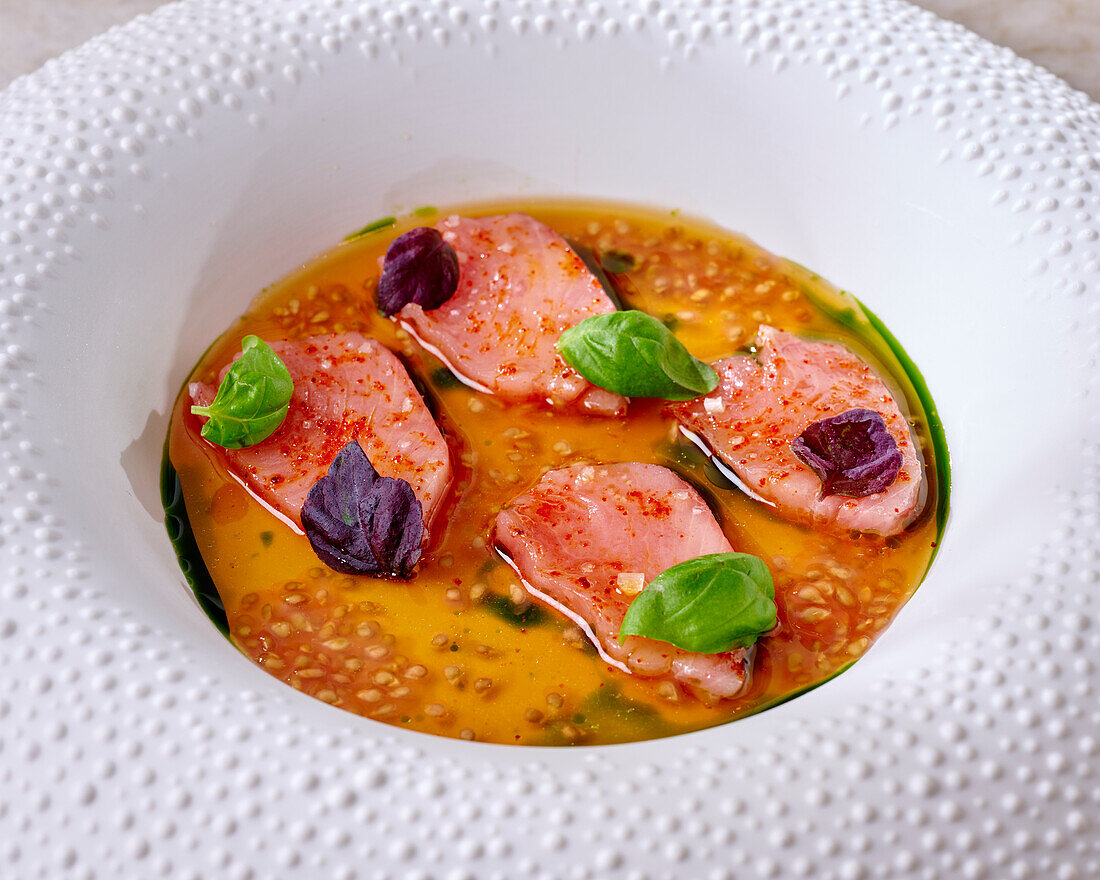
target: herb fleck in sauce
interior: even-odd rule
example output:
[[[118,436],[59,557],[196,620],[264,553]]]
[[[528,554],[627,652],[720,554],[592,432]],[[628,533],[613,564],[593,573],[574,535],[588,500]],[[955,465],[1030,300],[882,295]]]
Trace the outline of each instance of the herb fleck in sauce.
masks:
[[[660,415],[660,403],[634,399],[627,420],[564,414],[526,405],[508,405],[470,389],[375,309],[378,260],[393,237],[418,223],[415,217],[364,232],[263,293],[198,364],[190,380],[214,382],[247,333],[268,341],[358,330],[377,339],[400,355],[451,445],[456,479],[414,581],[405,582],[341,575],[320,565],[305,539],[255,501],[217,464],[181,396],[174,411],[169,446],[197,547],[224,604],[232,640],[268,673],[325,702],[386,723],[447,736],[493,742],[553,745],[598,744],[653,738],[711,726],[757,710],[829,678],[862,655],[912,593],[931,560],[937,538],[938,474],[925,412],[906,376],[888,372],[888,349],[839,319],[838,294],[817,276],[719,228],[664,213],[604,205],[545,203],[518,207],[549,225],[597,261],[623,307],[643,310],[661,319],[697,358],[709,361],[747,350],[759,323],[845,343],[877,368],[910,414],[925,456],[929,491],[921,517],[900,536],[888,540],[868,535],[833,536],[780,521],[746,495]],[[750,687],[738,698],[705,705],[670,681],[638,679],[608,668],[575,625],[532,602],[486,541],[497,510],[552,468],[585,462],[649,461],[670,467],[701,490],[737,550],[760,556],[774,574],[779,630],[756,645]],[[461,213],[492,214],[517,209],[516,205],[481,205]]]

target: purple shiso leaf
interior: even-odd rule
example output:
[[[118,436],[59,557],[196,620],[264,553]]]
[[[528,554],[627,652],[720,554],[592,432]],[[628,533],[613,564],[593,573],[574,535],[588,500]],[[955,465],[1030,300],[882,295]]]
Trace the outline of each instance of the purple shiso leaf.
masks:
[[[883,491],[892,484],[900,472],[902,456],[881,415],[873,410],[857,408],[810,424],[791,444],[791,449],[822,481],[821,498],[831,495],[862,497]]]
[[[371,524],[366,533],[372,553],[395,576],[407,578],[420,558],[423,533],[422,507],[408,482],[402,479],[380,477],[366,502],[366,519]]]
[[[422,506],[407,481],[379,476],[357,441],[352,439],[338,454],[323,477],[311,488],[302,509],[301,516],[306,535],[317,556],[330,568],[345,574],[383,575],[404,578],[410,577],[420,557],[423,534]]]
[[[384,315],[392,315],[409,303],[416,303],[426,310],[436,309],[453,296],[458,287],[459,267],[456,251],[435,228],[417,227],[396,238],[387,249],[377,293],[379,307]]]

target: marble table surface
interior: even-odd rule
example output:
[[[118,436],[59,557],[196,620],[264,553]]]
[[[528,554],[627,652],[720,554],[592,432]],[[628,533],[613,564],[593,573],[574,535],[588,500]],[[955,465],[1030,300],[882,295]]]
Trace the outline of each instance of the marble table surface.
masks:
[[[1100,101],[1100,0],[917,0],[917,4],[962,24],[994,42],[1003,45],[1055,72],[1073,85]],[[0,0],[0,89],[18,75],[30,72],[52,57],[106,29],[159,6],[163,0],[20,0]]]

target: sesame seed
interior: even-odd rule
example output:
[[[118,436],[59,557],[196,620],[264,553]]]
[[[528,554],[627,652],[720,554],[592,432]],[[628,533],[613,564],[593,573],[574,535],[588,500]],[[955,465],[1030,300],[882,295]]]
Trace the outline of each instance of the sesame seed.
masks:
[[[405,670],[404,674],[407,678],[414,679],[422,679],[426,677],[428,673],[427,667],[417,664]]]
[[[480,694],[485,693],[491,689],[493,685],[493,682],[491,678],[478,678],[474,683],[474,691]]]
[[[543,720],[544,716],[540,710],[533,708],[528,708],[524,713],[525,720],[533,724],[538,724]]]
[[[337,638],[329,639],[323,643],[324,647],[336,651],[342,650],[348,647],[350,643],[347,638],[339,637]]]
[[[479,582],[472,585],[469,594],[471,599],[475,601],[480,600],[485,595],[488,590],[487,585]]]
[[[424,711],[429,716],[437,718],[441,717],[446,714],[446,709],[442,704],[434,703],[426,706]]]
[[[432,647],[442,648],[447,646],[451,642],[448,636],[442,633],[438,633],[432,638],[431,643]]]
[[[290,593],[283,598],[285,602],[290,605],[298,605],[307,601],[307,596],[300,593]]]
[[[547,695],[546,700],[547,704],[552,708],[559,709],[563,706],[564,702],[562,695],[557,693],[551,693]]]
[[[377,645],[366,649],[367,656],[374,660],[380,660],[385,658],[390,653],[390,649],[388,647],[381,645]]]
[[[797,596],[806,602],[819,604],[824,602],[824,598],[819,590],[813,586],[807,585],[798,588],[796,592]]]
[[[317,698],[327,703],[332,704],[336,703],[338,700],[337,694],[332,689],[323,689],[316,694]]]
[[[383,686],[391,686],[397,682],[396,677],[391,672],[384,670],[376,672],[373,679],[376,684]]]
[[[569,626],[564,629],[562,633],[565,642],[575,647],[583,647],[586,641],[583,633],[578,627]]]
[[[635,595],[641,592],[645,586],[645,577],[644,573],[638,572],[622,572],[617,574],[616,579],[616,585],[620,593],[627,595]]]
[[[461,591],[458,588],[452,587],[445,590],[445,599],[450,602],[459,602],[462,597]]]
[[[459,733],[460,738],[467,741],[473,741],[475,738],[475,732],[471,729],[467,728],[463,728]]]
[[[568,455],[572,450],[571,446],[568,442],[564,441],[559,441],[553,444],[552,448],[554,452],[560,455]]]
[[[480,413],[485,409],[484,403],[476,398],[470,398],[467,403],[468,408],[470,412],[475,414]]]

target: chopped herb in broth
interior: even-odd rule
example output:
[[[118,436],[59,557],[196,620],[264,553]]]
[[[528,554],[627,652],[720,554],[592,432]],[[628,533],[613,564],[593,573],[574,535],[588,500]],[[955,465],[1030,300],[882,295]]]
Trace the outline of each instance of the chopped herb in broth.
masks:
[[[540,745],[593,745],[661,737],[720,724],[777,704],[838,674],[866,652],[921,581],[934,553],[947,508],[947,451],[931,399],[915,367],[877,319],[808,270],[768,254],[744,238],[680,215],[614,205],[547,202],[521,205],[482,205],[454,212],[481,217],[520,209],[565,237],[619,306],[656,317],[692,355],[706,363],[751,351],[760,324],[774,326],[804,339],[840,342],[881,375],[908,419],[925,465],[922,513],[894,537],[813,529],[781,519],[741,488],[737,475],[684,437],[660,400],[631,399],[627,416],[614,418],[512,401],[477,390],[376,308],[380,260],[395,237],[438,216],[434,208],[414,217],[371,224],[297,273],[267,289],[199,362],[188,381],[215,385],[246,335],[289,344],[325,334],[359,333],[395,353],[420,392],[451,454],[451,490],[439,499],[416,575],[407,581],[339,573],[320,563],[300,529],[250,496],[200,436],[201,421],[190,412],[186,385],[173,413],[165,471],[169,528],[191,585],[213,620],[222,612],[233,644],[268,673],[313,697],[363,716],[418,731],[486,742]],[[531,596],[491,544],[497,514],[552,470],[621,462],[667,466],[700,494],[735,551],[760,557],[773,578],[778,624],[749,649],[747,684],[733,699],[705,699],[669,678],[641,678],[608,664],[577,624]]]

